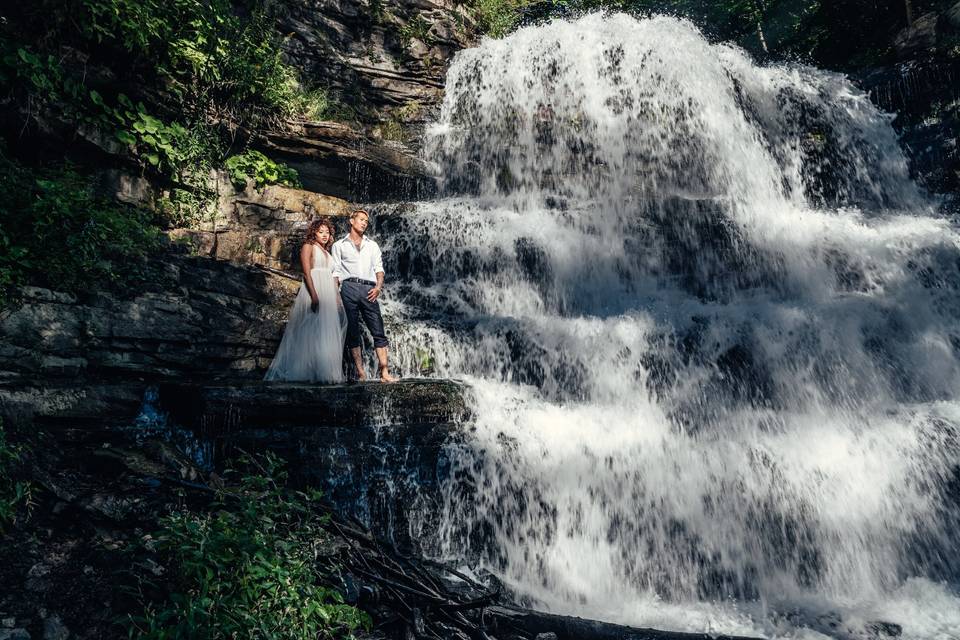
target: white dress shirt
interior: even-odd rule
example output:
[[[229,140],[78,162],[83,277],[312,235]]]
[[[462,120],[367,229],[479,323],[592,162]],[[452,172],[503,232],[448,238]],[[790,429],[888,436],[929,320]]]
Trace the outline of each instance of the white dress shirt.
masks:
[[[376,282],[376,274],[384,272],[381,250],[375,241],[364,236],[361,241],[359,252],[348,235],[332,245],[331,254],[334,260],[334,270],[333,275],[341,281],[353,277]]]

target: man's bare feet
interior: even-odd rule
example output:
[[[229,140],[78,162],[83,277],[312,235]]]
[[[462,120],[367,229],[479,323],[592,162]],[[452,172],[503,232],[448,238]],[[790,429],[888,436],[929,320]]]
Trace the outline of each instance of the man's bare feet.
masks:
[[[365,382],[367,379],[366,373],[362,370],[358,370],[357,379],[358,382]]]
[[[381,382],[386,383],[395,383],[398,379],[390,374],[386,368],[382,368],[380,371],[380,378]]]

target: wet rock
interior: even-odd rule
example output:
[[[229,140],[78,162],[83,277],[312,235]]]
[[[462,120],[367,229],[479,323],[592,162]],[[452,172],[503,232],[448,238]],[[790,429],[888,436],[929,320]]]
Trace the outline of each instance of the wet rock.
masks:
[[[280,31],[285,34],[284,47],[287,58],[319,86],[328,87],[343,100],[361,112],[369,112],[411,102],[434,103],[439,101],[447,66],[454,53],[472,43],[474,19],[466,5],[435,0],[417,0],[372,6],[361,0],[299,0],[290,3],[280,20]]]
[[[946,14],[949,24],[953,27],[960,29],[960,2],[955,2],[951,8],[947,10]]]
[[[258,190],[250,180],[245,188],[237,190],[224,174],[217,177],[220,196],[216,214],[193,228],[172,229],[166,233],[169,238],[188,247],[191,253],[240,263],[264,265],[274,269],[299,271],[299,251],[306,228],[310,221],[321,216],[329,216],[335,219],[347,216],[351,210],[349,204],[342,199],[313,192],[279,185],[270,185]],[[341,232],[347,228],[345,220],[339,224]]]
[[[610,640],[615,639],[642,638],[646,640],[747,640],[741,636],[714,635],[710,634],[660,631],[653,629],[631,627],[575,617],[563,616],[506,606],[493,606],[485,609],[485,619],[491,631],[502,638],[511,633],[528,637],[532,635],[539,640],[547,635],[556,638],[576,638],[580,640]]]
[[[51,381],[43,382],[37,381],[21,385],[0,387],[0,415],[10,424],[34,424],[40,426],[70,425],[74,427],[87,427],[91,426],[106,427],[113,423],[129,424],[138,412],[141,403],[145,384],[104,384],[90,383],[81,386],[75,383],[57,384]]]
[[[58,615],[52,615],[44,619],[43,626],[44,640],[67,640],[70,636],[70,631],[62,621]]]
[[[21,306],[0,317],[0,380],[5,381],[0,398],[15,404],[26,395],[37,395],[37,402],[48,403],[46,389],[29,384],[31,380],[85,379],[87,385],[93,379],[170,377],[188,374],[213,376],[248,375],[259,378],[272,358],[280,338],[287,310],[299,283],[264,271],[206,259],[169,256],[161,258],[171,281],[128,298],[100,292],[90,294],[81,299],[38,288],[25,288]],[[78,388],[69,404],[88,404],[99,396],[94,386],[91,398]],[[61,390],[56,391],[56,402],[63,398]],[[18,383],[33,390],[17,388]]]
[[[333,385],[278,383],[256,383],[221,385],[186,384],[173,382],[160,384],[160,403],[181,425],[198,428],[211,435],[224,434],[228,436],[238,431],[257,429],[287,429],[301,427],[392,426],[413,424],[432,425],[461,421],[468,416],[464,386],[456,381],[426,380],[405,380],[394,384],[368,383]]]
[[[269,133],[257,139],[255,145],[271,157],[281,160],[298,171],[302,183],[306,189],[354,201],[369,201],[387,198],[413,200],[422,198],[434,193],[436,187],[432,171],[414,152],[397,143],[384,143],[373,140],[355,128],[337,122],[292,122],[286,131]]]
[[[869,637],[881,640],[889,638],[899,638],[902,634],[902,626],[895,623],[880,621],[874,621],[866,623],[865,628]]]
[[[929,191],[949,195],[944,204],[947,211],[960,211],[960,150],[957,145],[960,134],[960,54],[955,45],[960,38],[960,2],[938,13],[926,13],[901,32],[895,40],[898,58],[896,64],[868,70],[855,79],[870,95],[872,100],[884,110],[897,114],[893,123],[900,136],[902,145],[910,161],[912,175]]]
[[[905,59],[918,54],[932,50],[937,45],[938,37],[938,25],[941,18],[936,12],[930,12],[919,17],[909,26],[900,32],[893,41],[898,57]]]
[[[152,182],[143,176],[131,174],[116,168],[110,168],[102,171],[99,177],[98,189],[101,194],[107,197],[111,197],[123,203],[150,208],[154,208],[157,202],[158,190]]]
[[[339,385],[257,384],[208,386],[171,383],[160,386],[160,404],[179,423],[193,430],[224,458],[242,451],[272,451],[285,460],[294,481],[319,488],[339,507],[366,522],[378,535],[405,549],[417,550],[418,541],[410,536],[415,527],[434,527],[436,491],[444,473],[444,445],[458,436],[470,418],[465,400],[466,388],[456,381],[406,380],[390,385],[375,383]]]

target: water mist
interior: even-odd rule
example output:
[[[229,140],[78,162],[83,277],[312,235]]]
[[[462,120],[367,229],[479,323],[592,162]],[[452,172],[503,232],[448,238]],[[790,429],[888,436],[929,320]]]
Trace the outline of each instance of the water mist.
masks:
[[[431,532],[435,554],[483,565],[536,607],[636,625],[785,637],[868,637],[874,619],[895,622],[909,638],[960,638],[960,325],[960,234],[913,182],[889,119],[842,76],[800,66],[758,66],[737,48],[709,43],[686,21],[599,14],[522,29],[458,54],[448,74],[445,100],[425,153],[443,178],[443,196],[380,223],[393,284],[387,306],[397,326],[396,357],[408,374],[428,352],[436,375],[469,380],[477,423],[465,441],[451,444],[439,531]]]

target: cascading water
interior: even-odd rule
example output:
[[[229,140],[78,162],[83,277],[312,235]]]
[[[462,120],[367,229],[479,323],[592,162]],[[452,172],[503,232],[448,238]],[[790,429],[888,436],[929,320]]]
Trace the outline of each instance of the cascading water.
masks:
[[[889,120],[842,76],[802,67],[758,67],[739,49],[707,43],[692,25],[675,19],[596,15],[529,28],[458,54],[449,72],[441,117],[431,133],[426,157],[440,166],[446,196],[377,222],[394,283],[387,306],[395,321],[398,362],[410,374],[429,351],[435,375],[470,380],[477,428],[464,442],[452,444],[439,531],[432,533],[436,554],[479,562],[537,607],[642,626],[795,637],[854,637],[884,632],[875,619],[901,624],[905,638],[960,638],[960,325],[960,233],[913,185]]]

